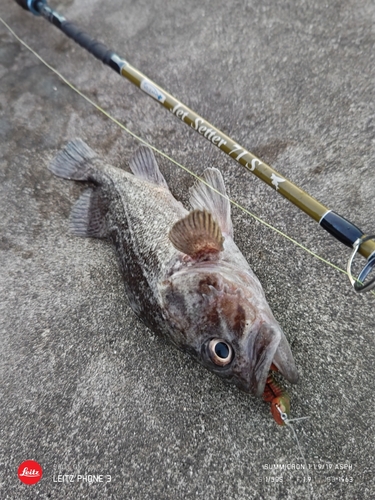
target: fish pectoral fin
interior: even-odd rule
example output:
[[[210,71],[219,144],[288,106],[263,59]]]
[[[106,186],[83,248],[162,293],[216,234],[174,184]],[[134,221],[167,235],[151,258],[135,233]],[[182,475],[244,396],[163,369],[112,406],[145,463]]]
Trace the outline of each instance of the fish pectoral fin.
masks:
[[[95,189],[89,188],[84,191],[73,207],[70,216],[70,229],[71,233],[77,236],[86,237],[107,238],[107,225],[106,218],[107,208],[105,200],[100,193],[100,189]]]
[[[217,254],[223,250],[223,243],[224,239],[218,224],[209,212],[200,210],[194,210],[184,218],[175,223],[169,233],[169,238],[174,247],[178,250],[194,259],[200,259],[213,254]]]
[[[65,148],[53,159],[48,168],[51,172],[58,176],[66,179],[86,181],[89,177],[89,172],[91,168],[90,162],[98,156],[85,142],[80,139],[76,139],[69,142]]]
[[[155,158],[153,151],[148,147],[144,146],[140,146],[136,151],[130,161],[129,164],[131,170],[136,177],[166,188],[168,189],[168,186],[160,170]]]
[[[250,346],[250,350],[249,354],[251,361],[252,370],[251,377],[252,391],[256,396],[261,397],[264,391],[267,378],[274,356],[280,342],[281,336],[281,331],[265,323],[259,328],[259,329]]]
[[[224,181],[221,172],[215,168],[209,168],[204,171],[202,178],[207,184],[200,181],[197,181],[195,185],[190,188],[190,203],[193,209],[206,210],[212,214],[223,232],[233,238],[233,228],[231,218],[231,213],[230,202],[226,192]]]

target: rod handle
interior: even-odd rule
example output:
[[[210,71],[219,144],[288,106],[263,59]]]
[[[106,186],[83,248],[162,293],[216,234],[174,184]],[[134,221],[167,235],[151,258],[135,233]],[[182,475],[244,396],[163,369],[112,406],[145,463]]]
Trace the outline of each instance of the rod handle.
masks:
[[[68,37],[72,39],[78,44],[84,48],[94,56],[108,66],[112,57],[115,53],[107,47],[101,42],[93,38],[74,24],[74,23],[64,20],[59,27]]]

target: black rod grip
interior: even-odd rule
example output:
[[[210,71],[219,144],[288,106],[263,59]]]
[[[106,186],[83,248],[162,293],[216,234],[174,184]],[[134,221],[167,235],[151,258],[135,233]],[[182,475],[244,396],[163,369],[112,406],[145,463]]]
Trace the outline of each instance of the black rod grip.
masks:
[[[74,23],[64,20],[59,27],[65,34],[105,64],[109,66],[111,58],[115,53],[107,47],[102,43],[93,38],[85,32],[78,28]]]
[[[338,240],[344,244],[349,247],[353,247],[353,245],[358,239],[362,237],[364,233],[357,227],[345,218],[334,212],[330,211],[324,216],[320,222],[321,226]]]

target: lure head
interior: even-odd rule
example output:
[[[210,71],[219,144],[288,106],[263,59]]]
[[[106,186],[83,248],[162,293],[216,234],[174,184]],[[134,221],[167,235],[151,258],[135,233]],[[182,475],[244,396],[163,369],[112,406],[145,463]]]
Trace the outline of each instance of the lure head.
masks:
[[[274,372],[278,371],[276,366],[272,364],[267,380],[264,391],[263,396],[262,395],[264,401],[271,403],[271,412],[277,424],[284,425],[288,419],[290,414],[290,398],[288,394],[281,386],[277,381],[274,376]]]
[[[290,398],[287,393],[283,393],[282,395],[275,398],[271,401],[271,412],[276,423],[280,425],[285,425],[287,419],[289,419],[290,411]]]

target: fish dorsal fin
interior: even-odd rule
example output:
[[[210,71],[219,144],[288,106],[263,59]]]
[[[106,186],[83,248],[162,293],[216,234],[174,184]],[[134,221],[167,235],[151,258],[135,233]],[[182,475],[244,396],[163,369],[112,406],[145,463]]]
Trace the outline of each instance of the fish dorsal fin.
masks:
[[[223,232],[233,238],[233,228],[231,218],[230,202],[227,195],[223,178],[221,172],[215,168],[209,168],[204,171],[202,179],[215,189],[215,191],[199,180],[190,190],[190,203],[193,209],[206,210],[211,213],[214,218],[218,223]]]
[[[168,188],[168,186],[159,168],[152,150],[145,146],[140,146],[136,151],[133,156],[130,160],[129,165],[134,175],[139,178],[158,185]]]
[[[218,224],[209,212],[200,210],[194,210],[184,218],[175,223],[169,233],[169,238],[175,248],[185,254],[195,259],[203,259],[211,255],[217,254],[223,250],[223,243],[224,239]]]

